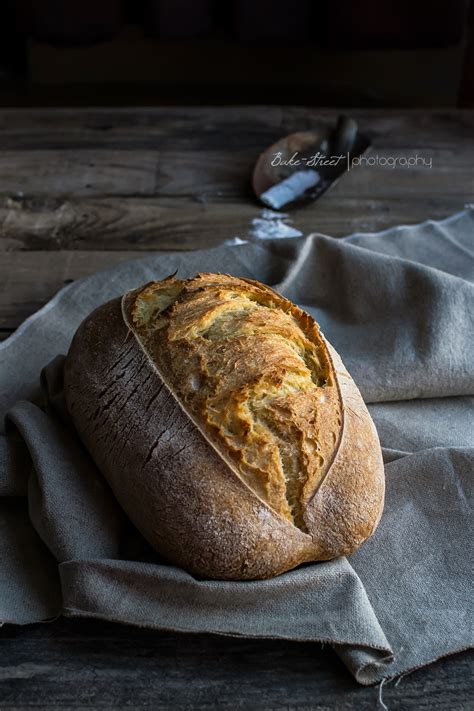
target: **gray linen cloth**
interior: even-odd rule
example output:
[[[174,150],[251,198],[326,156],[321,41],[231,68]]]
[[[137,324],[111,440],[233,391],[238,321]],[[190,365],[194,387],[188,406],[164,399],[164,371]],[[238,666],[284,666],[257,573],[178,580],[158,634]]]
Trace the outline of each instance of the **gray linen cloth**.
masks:
[[[304,238],[243,244],[187,253],[161,253],[96,274],[69,285],[0,347],[1,412],[7,416],[0,451],[0,621],[24,624],[51,619],[60,614],[107,619],[154,628],[331,643],[360,683],[371,684],[472,646],[470,492],[474,461],[474,212],[468,209],[446,220],[337,239],[317,234]],[[387,495],[384,514],[376,534],[351,558],[306,565],[268,581],[230,582],[202,580],[159,559],[129,523],[69,423],[62,396],[62,357],[79,322],[97,305],[151,279],[161,278],[178,269],[181,278],[200,270],[219,271],[259,279],[274,286],[311,313],[340,354],[360,388],[378,428],[386,464]]]

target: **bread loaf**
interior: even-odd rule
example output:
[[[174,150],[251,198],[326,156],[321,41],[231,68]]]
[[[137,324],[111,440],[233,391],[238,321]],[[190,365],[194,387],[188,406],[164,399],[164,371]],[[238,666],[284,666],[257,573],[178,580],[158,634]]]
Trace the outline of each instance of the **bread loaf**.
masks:
[[[96,309],[79,327],[67,357],[65,369],[65,398],[76,429],[127,514],[148,541],[167,560],[203,577],[240,580],[272,577],[305,562],[329,559],[351,553],[373,532],[381,516],[384,493],[383,465],[377,433],[359,392],[334,349],[325,341],[315,321],[306,313],[268,287],[256,281],[205,272],[185,281],[172,277],[143,286]]]

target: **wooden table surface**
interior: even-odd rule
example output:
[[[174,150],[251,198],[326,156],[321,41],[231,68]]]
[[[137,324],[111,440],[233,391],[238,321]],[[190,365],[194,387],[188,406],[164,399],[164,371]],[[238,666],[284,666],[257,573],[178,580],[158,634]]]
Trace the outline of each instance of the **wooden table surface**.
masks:
[[[235,235],[245,238],[251,221],[261,211],[249,188],[249,175],[258,153],[282,135],[313,127],[316,120],[331,124],[337,113],[330,110],[270,107],[182,108],[143,109],[2,110],[0,116],[0,336],[4,338],[66,283],[104,267],[158,250],[209,247]],[[61,620],[54,623],[21,628],[7,625],[0,630],[0,708],[178,708],[377,709],[379,689],[358,686],[332,651],[319,645],[152,632],[94,621]],[[414,111],[350,110],[361,127],[373,137],[372,155],[387,159],[416,156],[432,162],[432,167],[361,167],[345,174],[335,187],[314,204],[292,214],[293,225],[305,233],[320,231],[337,237],[357,230],[374,231],[392,225],[446,217],[474,200],[474,111]],[[383,700],[389,709],[473,709],[472,654],[463,653],[406,676],[396,688],[394,684],[383,686]]]

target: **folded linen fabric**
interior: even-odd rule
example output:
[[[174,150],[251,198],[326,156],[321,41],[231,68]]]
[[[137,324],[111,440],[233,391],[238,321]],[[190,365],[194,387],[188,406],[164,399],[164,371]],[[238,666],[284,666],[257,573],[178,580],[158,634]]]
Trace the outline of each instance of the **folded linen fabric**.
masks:
[[[334,239],[323,235],[224,246],[206,251],[163,253],[128,263],[70,284],[0,346],[0,409],[7,428],[0,440],[0,545],[3,573],[0,582],[0,621],[25,624],[64,615],[96,617],[161,629],[331,642],[360,683],[371,684],[472,646],[470,559],[472,535],[470,501],[474,464],[474,212],[468,209],[445,220]],[[378,430],[384,454],[387,489],[385,513],[375,535],[351,558],[306,565],[268,581],[232,582],[202,580],[159,559],[125,517],[105,481],[71,426],[62,397],[62,358],[79,323],[95,306],[151,279],[160,279],[178,269],[181,279],[198,271],[219,271],[265,281],[310,312],[341,355],[366,400]]]

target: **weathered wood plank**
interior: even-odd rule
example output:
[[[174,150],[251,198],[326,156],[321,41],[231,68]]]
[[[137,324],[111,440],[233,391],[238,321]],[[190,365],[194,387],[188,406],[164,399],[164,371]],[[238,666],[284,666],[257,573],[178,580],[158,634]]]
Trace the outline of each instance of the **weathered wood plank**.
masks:
[[[251,220],[260,214],[258,205],[234,203],[208,205],[186,200],[166,200],[102,198],[94,200],[23,200],[0,204],[0,285],[0,323],[3,328],[14,329],[26,318],[42,306],[66,283],[129,259],[141,258],[162,250],[182,250],[213,247],[234,236],[251,240]],[[388,201],[340,199],[335,190],[310,207],[293,212],[291,225],[305,234],[319,232],[337,237],[357,231],[377,231],[395,225],[421,222],[429,215],[431,219],[443,219],[461,208],[471,195],[424,199],[396,199]]]
[[[6,109],[0,111],[0,150],[49,150],[104,149],[109,148],[125,150],[230,150],[237,152],[267,143],[281,136],[282,110],[277,107],[221,107],[217,109],[208,107],[176,107],[172,108],[128,109],[83,109],[79,111],[55,109],[26,110]]]
[[[217,198],[226,195],[244,195],[249,192],[249,180],[256,157],[256,153],[202,152],[176,152],[108,150],[88,150],[72,150],[6,151],[0,155],[0,194],[52,195],[73,194],[78,196],[112,194],[119,195],[180,195],[212,195]]]
[[[117,195],[122,196],[187,196],[216,201],[231,197],[247,200],[251,197],[250,179],[261,146],[253,152],[243,151],[237,154],[227,151],[162,151],[66,150],[8,151],[0,154],[0,195],[53,196],[62,195],[87,196]],[[374,145],[370,153],[361,159],[364,163],[345,173],[336,187],[341,196],[358,198],[369,197],[376,199],[401,197],[415,193],[421,197],[437,195],[452,195],[474,191],[474,144],[465,142],[456,148],[437,149],[401,148]],[[407,160],[417,161],[411,167],[407,166]]]
[[[328,125],[334,121],[337,112],[297,108],[242,108],[230,107],[217,110],[209,108],[180,109],[52,111],[0,111],[0,194],[96,196],[101,195],[133,195],[188,196],[216,200],[226,197],[248,198],[251,171],[257,155],[272,141],[288,132],[312,127],[317,119]],[[420,196],[447,195],[472,191],[474,181],[472,167],[474,156],[474,112],[366,112],[354,111],[362,128],[373,136],[372,156],[384,161],[417,156],[433,163],[431,169],[419,165],[415,168],[383,166],[359,167],[341,181],[337,188],[344,197],[381,199],[399,197],[416,193]]]
[[[114,192],[121,194],[133,193],[142,194],[153,194],[155,185],[155,174],[158,156],[150,153],[113,151],[98,152],[88,151],[59,151],[39,150],[31,152],[5,152],[0,155],[0,193],[29,193],[34,192],[44,195],[59,193],[68,193],[85,194]]]
[[[93,198],[37,198],[0,199],[0,250],[84,249],[97,250],[123,250],[188,249],[213,246],[222,242],[229,237],[246,233],[251,219],[258,211],[258,207],[253,203],[226,202],[210,204],[186,198],[174,199],[122,198],[113,197]]]
[[[428,111],[424,109],[401,110],[391,109],[350,109],[345,112],[358,121],[360,129],[370,133],[375,147],[384,146],[391,148],[416,148],[420,149],[453,147],[461,143],[471,142],[474,131],[474,110],[448,110]],[[331,123],[340,111],[311,109],[302,109],[298,107],[284,107],[281,126],[283,133],[293,130],[308,130],[319,115],[322,120]],[[295,124],[302,128],[294,129]]]
[[[146,256],[146,253],[126,252],[119,251],[111,252],[98,251],[92,252],[82,251],[32,252],[7,252],[2,254],[0,261],[0,323],[3,328],[16,328],[25,318],[33,313],[51,298],[60,288],[74,280],[126,260]]]
[[[265,709],[302,708],[318,711],[372,710],[378,707],[378,687],[359,687],[329,647],[278,640],[251,640],[203,635],[161,633],[91,620],[60,620],[55,623],[31,626],[26,628],[6,626],[0,631],[0,708],[16,710],[29,708],[68,709],[93,708],[214,709]],[[433,709],[457,711],[468,708],[472,686],[471,675],[473,655],[465,653],[405,676],[397,687],[392,683],[383,686],[383,702],[391,709],[426,711]]]
[[[340,110],[297,107],[230,106],[226,107],[175,107],[127,109],[108,108],[102,109],[4,109],[0,111],[0,150],[90,149],[161,150],[217,150],[236,151],[263,148],[272,140],[292,131],[312,128],[316,120],[328,124],[334,121]],[[380,109],[351,109],[349,114],[357,118],[362,129],[371,131],[377,143],[392,147],[433,147],[454,146],[463,141],[470,141],[474,133],[474,112],[470,110],[450,110],[428,111],[421,109],[408,110]]]
[[[143,251],[169,249],[187,249],[212,247],[234,236],[247,238],[252,219],[260,214],[261,206],[255,201],[199,201],[191,198],[107,197],[95,198],[62,196],[58,197],[37,196],[30,198],[0,198],[0,251],[33,250],[80,250]],[[460,190],[454,195],[446,194],[423,198],[417,194],[379,199],[371,197],[347,197],[342,182],[315,203],[291,213],[292,224],[304,234],[316,231],[338,237],[357,231],[375,231],[401,223],[416,223],[428,218],[441,219],[462,208],[463,204],[472,199],[472,192]]]

